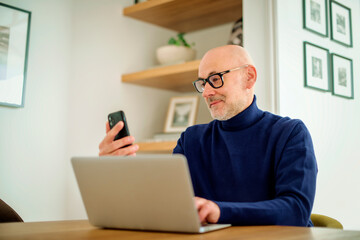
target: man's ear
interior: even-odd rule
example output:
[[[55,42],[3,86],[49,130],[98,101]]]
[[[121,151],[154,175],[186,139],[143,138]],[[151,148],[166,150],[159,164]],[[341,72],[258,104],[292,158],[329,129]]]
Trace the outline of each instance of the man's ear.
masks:
[[[253,88],[255,84],[257,77],[257,73],[256,69],[253,65],[249,65],[247,68],[247,77],[246,88],[249,89]]]

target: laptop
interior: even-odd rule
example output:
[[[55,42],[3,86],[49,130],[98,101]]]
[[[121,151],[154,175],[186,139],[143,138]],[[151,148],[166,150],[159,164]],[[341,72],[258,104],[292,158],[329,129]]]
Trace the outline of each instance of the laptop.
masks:
[[[173,155],[138,155],[134,157],[73,157],[71,161],[88,217],[90,223],[96,227],[141,230],[175,232],[196,233],[202,233],[231,226],[230,224],[208,224],[202,227],[194,202],[194,194],[186,158],[182,155],[177,154]]]

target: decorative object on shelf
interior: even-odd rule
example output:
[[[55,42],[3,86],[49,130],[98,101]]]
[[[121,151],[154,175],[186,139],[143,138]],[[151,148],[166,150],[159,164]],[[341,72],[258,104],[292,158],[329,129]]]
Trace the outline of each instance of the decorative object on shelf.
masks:
[[[351,9],[337,2],[332,0],[330,3],[330,13],[331,19],[330,23],[331,33],[331,39],[336,42],[343,45],[348,47],[352,47],[352,32]]]
[[[324,37],[328,37],[328,33],[327,6],[327,0],[303,0],[303,28],[320,35]]]
[[[229,39],[228,44],[232,45],[236,45],[243,46],[243,19],[241,18],[235,22],[233,26],[231,34]]]
[[[304,65],[305,83],[305,87],[306,87],[322,91],[330,91],[329,63],[329,50],[308,42],[304,42]]]
[[[182,97],[172,97],[170,101],[167,116],[165,125],[164,132],[168,133],[171,132],[183,132],[188,127],[195,124],[195,121],[199,99],[198,96],[186,96]]]
[[[180,133],[178,132],[174,133],[158,133],[153,136],[153,140],[156,141],[177,141],[180,137]]]
[[[188,61],[194,60],[196,55],[196,51],[188,44],[184,38],[184,33],[180,33],[177,35],[177,39],[173,38],[173,37],[168,41],[168,45],[163,46],[158,48],[156,52],[156,55],[158,60],[160,64],[164,65],[182,63]]]
[[[333,84],[332,91],[333,95],[334,95],[350,99],[354,99],[353,78],[353,67],[352,60],[348,58],[332,53],[331,56],[332,70],[332,74]]]
[[[15,107],[24,107],[24,95],[27,65],[29,39],[31,12],[14,7],[1,3],[0,4],[0,83],[0,105]]]

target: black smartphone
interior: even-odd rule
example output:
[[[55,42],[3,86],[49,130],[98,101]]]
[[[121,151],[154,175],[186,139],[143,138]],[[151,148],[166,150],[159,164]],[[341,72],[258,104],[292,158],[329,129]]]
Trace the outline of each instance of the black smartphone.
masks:
[[[123,121],[124,122],[124,126],[120,132],[115,136],[114,141],[130,135],[126,119],[125,114],[123,111],[118,111],[116,112],[111,113],[108,115],[108,119],[110,128],[111,130],[119,121]],[[129,146],[128,144],[127,146]],[[125,145],[124,147],[126,147]]]

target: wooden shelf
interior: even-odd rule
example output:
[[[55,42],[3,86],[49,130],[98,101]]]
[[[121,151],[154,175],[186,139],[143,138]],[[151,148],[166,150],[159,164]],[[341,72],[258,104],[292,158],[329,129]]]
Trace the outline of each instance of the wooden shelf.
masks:
[[[150,23],[173,30],[184,33],[219,25],[230,22],[234,22],[242,17],[242,0],[149,0],[124,8],[123,13],[126,16]]]
[[[175,91],[184,92],[195,91],[192,82],[197,79],[198,75],[198,68],[201,60],[192,61],[180,64],[172,65],[161,67],[154,68],[138,72],[127,74],[122,75],[122,82],[163,89]]]
[[[141,142],[137,143],[139,146],[139,153],[149,152],[154,153],[172,153],[172,152],[175,147],[177,143],[177,141],[164,141],[160,142]]]
[[[236,21],[242,17],[242,0],[148,0],[143,2],[124,8],[123,15],[172,30],[179,32],[185,33]],[[127,83],[174,91],[183,92],[195,91],[191,83],[198,77],[198,68],[201,60],[196,60],[189,62],[168,66],[158,67],[146,70],[122,75],[122,82]],[[173,149],[176,145],[176,141],[166,141],[162,142],[139,142],[139,152],[166,153],[172,153]]]

